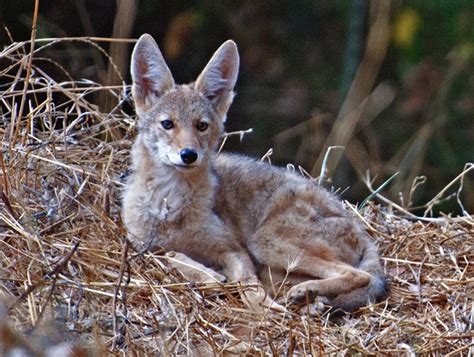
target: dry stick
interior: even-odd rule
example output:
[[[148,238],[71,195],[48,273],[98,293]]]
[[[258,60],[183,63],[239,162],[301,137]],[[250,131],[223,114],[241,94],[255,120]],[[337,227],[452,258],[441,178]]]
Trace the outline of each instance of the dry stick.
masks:
[[[273,137],[275,147],[280,147],[286,142],[295,137],[304,135],[305,133],[313,127],[316,127],[318,123],[328,120],[331,116],[327,113],[316,113],[311,115],[311,117],[303,122],[302,122],[280,132]]]
[[[321,168],[320,175],[318,181],[318,185],[322,185],[326,176],[330,177],[331,172],[329,172],[328,165],[329,158],[331,155],[332,151],[336,151],[334,155],[332,155],[337,157],[333,160],[337,162],[338,162],[343,153],[346,147],[342,146],[329,146],[324,156],[323,162]],[[334,166],[333,169],[335,168]]]
[[[30,154],[29,157],[34,158],[38,160],[47,162],[70,170],[74,172],[80,173],[85,175],[89,175],[93,177],[97,177],[100,175],[99,174],[76,167],[77,165],[71,164],[73,165],[68,165],[59,161],[57,161],[43,157],[34,154]],[[119,181],[115,180],[109,180],[112,182],[120,186],[124,184]],[[22,154],[28,154],[28,153],[22,150],[18,149],[16,151]],[[3,142],[0,142],[0,144],[5,146],[9,144],[7,144]]]
[[[8,180],[9,174],[8,176],[7,171],[3,154],[3,150],[0,149],[0,160],[2,175],[3,180],[2,189],[2,199],[7,199],[9,195],[9,184]]]
[[[46,310],[46,306],[51,299],[52,296],[56,286],[57,280],[57,276],[55,273],[55,276],[49,289],[48,293],[44,302],[36,319],[35,324],[32,328],[33,329],[41,323],[43,317]]]
[[[52,42],[46,44],[36,50],[35,49],[35,53],[46,48],[58,43],[66,41],[74,41],[83,42],[89,44],[94,47],[106,57],[118,76],[122,81],[123,83],[123,79],[119,69],[113,60],[113,59],[103,48],[93,41],[87,40],[89,39],[75,38],[69,38],[65,37],[67,38],[59,38]]]
[[[265,330],[265,331],[267,338],[268,343],[271,351],[272,351],[273,356],[278,356],[279,354],[275,346],[272,341],[272,339],[268,331],[269,330]]]
[[[39,75],[43,76],[49,83],[54,85],[54,89],[60,92],[71,99],[74,102],[78,101],[80,105],[85,107],[88,110],[95,115],[99,116],[100,113],[92,108],[89,103],[82,98],[82,96],[78,98],[73,96],[71,88],[63,88],[64,83],[58,83],[50,77],[43,71],[39,68],[35,68],[37,69]],[[77,39],[77,41],[85,42],[93,46],[105,56],[116,70],[116,71],[120,77],[120,74],[114,63],[112,59],[103,48],[97,45],[96,43],[82,39]],[[55,43],[61,42],[61,39],[56,39],[56,41],[52,42],[37,49],[35,52],[42,49]],[[37,90],[33,89],[27,92],[30,93],[42,92],[49,89],[46,89],[41,89]],[[8,58],[8,52],[10,51],[3,51],[1,55]],[[11,90],[7,92],[14,94],[15,92]],[[18,78],[15,78],[15,84],[18,80]],[[34,56],[30,55],[30,59]],[[76,40],[75,37],[71,39]],[[70,39],[66,38],[62,40]],[[100,88],[106,88],[105,86]],[[13,60],[15,58],[10,58]],[[123,86],[120,86],[121,89]]]
[[[119,290],[121,286],[124,274],[126,269],[128,270],[128,265],[129,265],[127,257],[128,257],[128,251],[130,243],[128,239],[124,239],[123,248],[122,258],[121,263],[121,268],[117,280],[114,291],[113,300],[113,334],[114,338],[113,343],[113,349],[115,349],[119,335],[125,340],[124,334],[120,331],[119,333],[117,314],[117,302],[118,298]],[[126,289],[122,290],[122,295],[121,299],[125,309],[125,290]]]
[[[221,152],[226,142],[228,137],[239,135],[240,139],[240,141],[242,141],[245,134],[249,134],[253,132],[253,130],[254,129],[250,128],[246,130],[235,131],[235,132],[224,133],[222,142],[218,150],[218,155]]]
[[[59,37],[45,38],[30,40],[18,42],[14,42],[7,47],[2,52],[2,56],[6,56],[24,46],[29,43],[33,42],[38,43],[68,41],[78,41],[94,43],[97,42],[107,42],[111,43],[115,42],[134,43],[138,41],[137,39],[123,38],[109,38],[103,37],[85,36],[80,37]]]
[[[316,176],[322,163],[326,147],[333,145],[337,145],[346,146],[349,141],[362,114],[365,105],[366,99],[372,88],[387,50],[390,38],[390,0],[373,1],[370,5],[374,7],[375,17],[373,25],[370,28],[367,38],[367,43],[362,60],[352,84],[332,129],[325,143],[322,151],[314,165],[311,171],[312,176]],[[361,109],[360,113],[356,112]]]
[[[5,192],[2,186],[0,186],[0,196],[1,202],[2,200],[5,205],[5,207],[11,216],[16,220],[18,220],[18,217],[13,209],[13,208],[8,197]],[[1,149],[0,151],[1,153]]]
[[[296,338],[293,333],[293,320],[289,320],[288,323],[289,324],[288,329],[288,337],[289,343],[288,341],[287,355],[289,356],[293,356],[293,354],[295,347],[295,340]]]
[[[35,42],[47,42],[65,40],[83,41],[100,42],[118,42],[135,43],[139,40],[135,39],[127,38],[111,38],[107,37],[85,36],[77,36],[75,37],[55,37],[47,38],[35,39]],[[21,43],[26,44],[24,43],[28,43],[31,41],[24,41]]]
[[[375,197],[379,199],[386,204],[394,208],[398,211],[406,215],[405,219],[406,218],[413,219],[419,221],[429,222],[444,223],[448,222],[446,217],[438,218],[434,218],[417,216],[406,209],[387,198],[381,194],[376,192],[377,190],[373,188],[369,178],[364,179],[364,183],[371,193],[375,194]],[[454,222],[458,221],[464,217],[460,217],[458,218],[449,218]]]
[[[14,130],[14,134],[10,136],[11,138],[10,145],[12,145],[16,142],[16,138],[18,134],[23,114],[24,106],[25,105],[31,71],[35,41],[37,29],[37,23],[39,4],[39,0],[35,0],[33,19],[31,37],[30,55],[29,55],[24,84],[23,93],[20,104],[17,120],[15,125],[12,123]]]
[[[311,325],[310,321],[306,320],[307,322],[305,330],[306,330],[307,336],[308,350],[309,348],[310,355],[314,356],[315,355],[314,353],[312,339],[312,334]],[[309,291],[310,290],[306,289],[306,305],[308,316],[310,316],[309,314],[310,302],[311,300],[309,295]]]
[[[45,274],[40,280],[33,284],[28,287],[26,291],[21,294],[17,299],[9,308],[10,310],[21,302],[30,294],[36,289],[40,286],[44,284],[46,279],[61,272],[66,266],[68,262],[72,257],[78,248],[80,243],[75,241],[71,250],[56,266],[53,270]]]
[[[460,179],[462,179],[467,173],[473,169],[474,169],[474,163],[467,163],[465,166],[464,170],[457,176],[447,185],[433,198],[426,204],[426,209],[424,213],[423,217],[427,217],[428,213],[432,211],[433,207],[448,189],[456,182]]]
[[[128,36],[131,34],[133,25],[136,17],[137,0],[119,0],[117,6],[113,27],[113,38]],[[109,64],[105,78],[107,84],[111,84],[114,79],[114,74],[118,74],[120,82],[124,82],[124,79],[120,75],[125,72],[128,65],[128,49],[123,43],[115,42],[110,43],[110,57],[115,59],[116,64],[109,62]]]
[[[80,87],[76,86],[72,87],[65,87],[61,86],[62,91],[70,92],[78,92],[83,95],[85,94],[89,94],[100,91],[105,90],[122,89],[124,85],[118,85],[102,86],[98,85],[95,87]],[[52,88],[44,87],[42,88],[38,88],[29,90],[28,93],[33,94],[46,93]],[[20,90],[16,91],[12,91],[8,90],[8,93],[4,92],[2,94],[2,98],[9,98],[14,97],[21,92]],[[57,83],[59,88],[59,84],[68,84],[72,82],[60,82],[62,83]],[[65,75],[69,75],[67,72]],[[91,81],[91,83],[96,84]],[[80,83],[79,81],[75,83]],[[56,92],[60,90],[56,90]]]

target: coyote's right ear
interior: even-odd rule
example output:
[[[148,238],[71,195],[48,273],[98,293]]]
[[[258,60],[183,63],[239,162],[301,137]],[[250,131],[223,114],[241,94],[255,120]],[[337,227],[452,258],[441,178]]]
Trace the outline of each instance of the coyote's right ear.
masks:
[[[131,72],[133,83],[132,88],[132,92],[135,102],[136,110],[140,111],[149,109],[155,99],[174,86],[174,81],[171,73],[163,57],[155,40],[148,34],[143,34],[136,44],[132,54],[131,65]]]

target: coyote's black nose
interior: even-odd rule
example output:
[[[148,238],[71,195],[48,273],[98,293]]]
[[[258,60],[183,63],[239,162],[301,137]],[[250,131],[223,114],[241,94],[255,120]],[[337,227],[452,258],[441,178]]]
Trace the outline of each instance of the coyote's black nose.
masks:
[[[196,151],[192,149],[187,148],[180,150],[180,156],[182,160],[185,164],[191,164],[197,160],[198,155]]]

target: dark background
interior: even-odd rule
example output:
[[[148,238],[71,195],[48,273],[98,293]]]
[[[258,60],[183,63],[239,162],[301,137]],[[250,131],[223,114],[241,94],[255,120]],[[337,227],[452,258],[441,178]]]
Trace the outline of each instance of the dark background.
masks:
[[[229,37],[239,44],[241,67],[236,98],[228,116],[228,131],[253,128],[253,134],[246,136],[241,144],[237,138],[230,139],[226,148],[261,157],[273,147],[272,161],[277,164],[296,163],[318,177],[323,155],[328,145],[340,144],[347,148],[328,185],[348,189],[342,196],[354,202],[361,201],[369,194],[361,179],[369,171],[376,187],[398,170],[398,175],[383,192],[395,202],[409,206],[411,185],[416,176],[426,175],[426,183],[418,188],[412,198],[412,207],[425,203],[462,171],[465,163],[474,161],[474,6],[471,0],[433,1],[223,1],[173,1],[139,0],[96,1],[82,0],[44,0],[40,2],[37,38],[84,36],[135,38],[146,32],[154,35],[178,83],[194,80],[217,47]],[[104,55],[81,43],[66,42],[46,50],[42,54],[62,64],[75,79],[88,78],[104,85],[121,84],[121,79],[111,71]],[[34,1],[4,1],[0,3],[1,28],[0,45],[4,46],[30,38]],[[115,61],[126,83],[130,82],[128,67],[132,44],[99,43]],[[463,200],[468,211],[472,212],[474,205],[472,174],[464,180]],[[436,207],[442,212],[460,212],[455,199],[451,198]],[[98,97],[96,101],[105,112],[110,104]],[[460,187],[456,185],[448,193]]]

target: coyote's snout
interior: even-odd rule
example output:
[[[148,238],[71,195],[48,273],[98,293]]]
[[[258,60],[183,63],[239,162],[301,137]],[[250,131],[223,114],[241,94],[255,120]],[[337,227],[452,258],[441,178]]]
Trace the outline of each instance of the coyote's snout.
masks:
[[[387,288],[376,248],[360,225],[352,218],[337,199],[312,181],[290,172],[243,156],[224,153],[217,156],[217,147],[223,132],[223,123],[232,100],[239,67],[239,55],[234,41],[227,41],[217,50],[195,82],[187,85],[177,85],[155,41],[148,35],[143,35],[135,46],[132,57],[131,70],[133,82],[132,90],[138,119],[138,134],[132,149],[132,173],[128,178],[123,195],[123,219],[129,233],[129,238],[137,247],[153,249],[157,247],[179,252],[199,263],[223,274],[229,279],[259,284],[258,276],[267,287],[267,292],[278,291],[274,286],[283,282],[291,285],[288,296],[290,302],[302,302],[319,296],[332,307],[348,311],[385,297]],[[243,294],[244,301],[252,307],[265,306],[276,306],[261,287]]]

